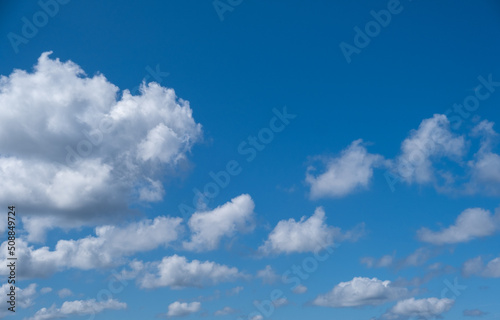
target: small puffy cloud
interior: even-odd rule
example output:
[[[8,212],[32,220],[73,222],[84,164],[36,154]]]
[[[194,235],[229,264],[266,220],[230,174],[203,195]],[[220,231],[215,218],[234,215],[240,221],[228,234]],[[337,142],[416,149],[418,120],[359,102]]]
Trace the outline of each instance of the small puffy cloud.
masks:
[[[49,308],[43,308],[37,311],[34,316],[27,319],[28,320],[45,320],[61,318],[65,318],[72,316],[94,315],[102,312],[106,310],[116,310],[125,309],[127,305],[114,299],[110,299],[105,301],[96,301],[94,298],[89,300],[84,300],[68,301],[64,302],[60,308],[57,308],[54,304]]]
[[[441,299],[434,298],[419,299],[411,298],[400,301],[382,316],[384,317],[382,318],[394,320],[401,320],[413,318],[425,319],[440,318],[442,314],[450,310],[454,303],[454,300],[445,298]]]
[[[66,224],[61,222],[59,218],[55,217],[48,216],[40,217],[32,217],[22,216],[23,229],[27,232],[26,240],[31,243],[43,243],[46,237],[46,233],[48,229],[52,229],[55,224],[62,228],[69,227],[73,224]]]
[[[496,257],[498,258],[493,259],[487,263],[481,275],[485,277],[500,278],[500,257]]]
[[[384,255],[384,256],[378,259],[377,259],[370,257],[364,257],[361,259],[361,263],[366,265],[369,269],[374,267],[379,268],[384,267],[388,267],[392,265],[394,261],[394,256],[390,255]]]
[[[487,313],[478,309],[467,309],[463,311],[463,315],[465,316],[472,317],[480,317],[486,315],[487,315]]]
[[[498,209],[496,214],[492,215],[490,211],[479,208],[470,208],[462,212],[457,218],[454,225],[439,231],[432,231],[426,228],[418,230],[417,235],[420,241],[426,242],[438,245],[447,244],[451,244],[470,241],[476,238],[489,236],[500,230],[500,212]]]
[[[233,314],[237,312],[238,311],[228,306],[227,306],[223,308],[223,309],[215,311],[214,314],[216,316],[221,316],[231,314]]]
[[[279,276],[278,276],[270,265],[268,265],[263,269],[258,271],[256,277],[262,279],[262,282],[266,284],[271,284],[275,282],[279,279]]]
[[[168,257],[164,257],[161,262],[150,263],[146,265],[141,265],[138,269],[143,273],[139,275],[138,280],[140,287],[147,288],[169,287],[176,289],[187,287],[203,287],[209,285],[214,285],[223,282],[229,282],[245,276],[244,274],[239,272],[237,268],[219,264],[209,261],[202,262],[198,260],[193,260],[190,262],[184,257],[175,255]]]
[[[227,295],[230,296],[237,295],[245,288],[241,286],[237,286],[227,291]]]
[[[435,263],[425,267],[426,271],[423,275],[414,277],[410,279],[405,279],[401,277],[394,281],[394,285],[401,286],[406,286],[419,287],[435,278],[447,274],[454,273],[457,271],[454,267],[440,263]],[[455,284],[457,287],[461,287],[457,282],[457,278],[455,278]]]
[[[70,289],[66,288],[64,288],[58,291],[58,296],[61,298],[65,298],[73,295],[73,293]]]
[[[436,114],[431,118],[423,120],[417,130],[413,130],[408,137],[403,142],[401,146],[401,153],[394,163],[396,172],[405,182],[422,184],[432,182],[434,178],[434,172],[433,161],[445,157],[456,160],[463,156],[466,150],[466,146],[464,137],[456,135],[450,131],[450,125],[449,121],[445,115]]]
[[[302,285],[298,285],[292,289],[292,292],[296,294],[302,294],[306,292],[308,291],[306,290],[308,290],[306,286]]]
[[[346,282],[342,282],[335,286],[330,292],[318,296],[313,302],[313,304],[319,306],[339,308],[340,307],[357,307],[369,305],[379,305],[391,301],[397,300],[406,297],[409,293],[406,288],[393,286],[389,280],[383,281],[376,278],[355,277],[353,280]]]
[[[480,274],[484,271],[484,263],[482,258],[480,257],[476,257],[465,262],[462,267],[462,273],[464,276],[468,276]]]
[[[318,207],[312,216],[307,219],[304,215],[298,222],[293,219],[279,221],[275,228],[272,230],[264,244],[259,248],[259,252],[266,255],[270,254],[291,253],[316,252],[333,245],[335,239],[339,241],[346,240],[355,240],[362,235],[363,230],[356,230],[343,234],[339,228],[329,226],[325,223],[326,219],[325,213],[323,207]]]
[[[290,303],[288,299],[284,298],[279,298],[277,299],[272,301],[273,305],[277,308],[285,306],[289,304]]]
[[[476,257],[465,262],[462,268],[462,275],[467,276],[476,275],[488,278],[500,278],[500,257],[495,258],[490,260],[485,266],[482,257]]]
[[[108,225],[95,228],[96,235],[76,240],[59,240],[53,250],[45,246],[35,249],[20,238],[16,242],[19,265],[18,270],[18,275],[23,278],[40,277],[45,277],[55,272],[71,268],[81,269],[85,270],[119,265],[125,262],[123,258],[137,252],[148,251],[161,246],[167,246],[177,238],[182,230],[181,226],[182,218],[158,217],[153,220],[147,219],[121,227]],[[4,265],[7,260],[7,242],[3,242],[1,246],[0,259]],[[0,270],[0,274],[6,274],[7,270]]]
[[[403,268],[412,267],[417,267],[422,265],[426,263],[432,256],[436,254],[437,250],[431,250],[427,248],[423,247],[417,249],[404,258],[396,259],[395,254],[389,255],[385,255],[380,258],[364,257],[361,259],[361,263],[364,264],[369,268],[395,267],[399,269]]]
[[[41,288],[40,291],[42,294],[46,294],[52,292],[53,290],[52,288],[48,287],[43,287],[45,288]]]
[[[310,198],[315,199],[329,197],[342,197],[359,189],[366,189],[373,175],[373,168],[382,164],[383,160],[382,156],[368,153],[366,149],[362,144],[363,140],[359,139],[352,142],[350,146],[341,152],[339,157],[326,159],[326,171],[316,176],[312,172],[316,169],[313,167],[309,167],[306,174],[306,183],[310,185]]]
[[[76,63],[50,58],[51,51],[41,55],[32,72],[16,69],[8,76],[0,76],[0,178],[9,188],[0,189],[0,203],[22,203],[25,217],[36,219],[51,217],[56,223],[51,225],[44,223],[46,229],[54,226],[77,227],[115,221],[125,214],[129,214],[128,205],[133,201],[158,201],[163,197],[164,191],[160,181],[166,171],[176,168],[179,161],[186,158],[192,146],[202,138],[201,125],[195,122],[189,102],[178,98],[173,89],[165,88],[155,83],[143,84],[138,95],[133,95],[127,90],[121,91],[101,74],[88,77]],[[37,239],[43,238],[43,231],[39,226]]]
[[[242,233],[252,231],[254,227],[253,220],[254,213],[253,211],[255,206],[253,201],[248,194],[243,194],[220,206],[210,211],[196,212],[190,218],[188,224],[191,231],[191,241],[183,243],[185,249],[196,251],[213,250],[217,248],[220,242],[223,237],[233,237],[238,233]]]
[[[251,317],[250,320],[262,320],[264,319],[262,315],[261,314],[257,314],[257,315]]]
[[[163,198],[165,192],[162,185],[161,181],[157,180],[147,179],[149,183],[150,184],[140,189],[139,194],[139,199],[143,201],[152,202],[161,201]]]
[[[414,252],[410,254],[399,262],[399,267],[411,267],[420,266],[427,262],[431,257],[434,253],[430,250],[426,248],[419,248],[414,251]]]
[[[179,317],[186,316],[193,313],[199,312],[201,308],[201,304],[200,302],[182,303],[177,301],[172,303],[168,306],[168,309],[167,316],[172,317]]]

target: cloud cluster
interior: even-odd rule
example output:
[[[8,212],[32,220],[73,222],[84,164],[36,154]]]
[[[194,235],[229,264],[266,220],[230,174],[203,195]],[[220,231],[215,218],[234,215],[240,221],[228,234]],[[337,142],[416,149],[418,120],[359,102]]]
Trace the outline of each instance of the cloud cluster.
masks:
[[[139,95],[133,97],[127,89],[119,94],[119,89],[100,74],[90,77],[75,63],[49,58],[50,52],[45,52],[40,57],[32,73],[17,69],[9,75],[0,77],[0,179],[10,187],[0,189],[0,201],[6,203],[23,203],[24,214],[35,217],[52,216],[59,219],[60,224],[70,227],[107,219],[126,211],[130,198],[141,201],[157,201],[162,199],[164,191],[161,182],[162,170],[176,165],[181,159],[185,159],[193,144],[200,140],[202,135],[201,126],[194,121],[188,101],[177,98],[173,89],[164,88],[155,83],[142,84]]]
[[[178,289],[188,287],[197,287],[199,288],[210,285],[214,285],[223,282],[231,282],[237,279],[246,277],[246,275],[240,272],[237,268],[219,264],[209,261],[203,261],[196,260],[188,261],[185,257],[175,255],[167,257],[164,257],[160,262],[144,263],[136,261],[130,264],[132,271],[123,271],[124,278],[129,278],[136,277],[138,283],[141,288],[147,288],[170,287],[174,289]]]
[[[127,307],[126,303],[120,302],[114,299],[110,299],[105,301],[96,301],[94,298],[89,300],[82,300],[68,301],[64,302],[60,308],[58,308],[53,304],[50,308],[43,308],[37,311],[34,315],[26,320],[45,320],[62,318],[66,318],[69,316],[73,316],[94,315],[102,312],[106,310],[117,310],[124,309]]]
[[[47,276],[55,272],[71,268],[75,268],[84,270],[114,266],[126,262],[122,259],[137,252],[152,250],[160,246],[167,246],[177,238],[182,229],[180,225],[182,218],[158,217],[153,220],[147,219],[139,222],[131,223],[123,227],[113,226],[103,226],[96,228],[96,235],[76,240],[59,240],[53,251],[46,247],[35,249],[20,238],[16,242],[16,252],[19,262],[18,273],[20,277],[26,278]],[[1,244],[0,259],[4,265],[7,261],[7,241]],[[0,274],[6,274],[6,268]]]
[[[462,268],[462,272],[465,276],[478,275],[483,277],[492,278],[500,278],[500,257],[495,258],[491,260],[485,265],[483,261],[482,257],[476,257],[465,262]]]
[[[412,267],[418,267],[423,265],[430,259],[438,254],[439,250],[436,249],[432,250],[426,247],[422,247],[417,249],[405,257],[397,259],[395,253],[391,255],[385,255],[380,258],[367,257],[363,257],[360,262],[365,265],[369,268],[387,268],[391,267],[397,269]]]
[[[381,155],[368,153],[361,139],[353,141],[338,157],[322,157],[327,169],[318,175],[313,174],[316,168],[312,166],[308,167],[305,181],[310,187],[310,195],[311,199],[331,197],[342,197],[361,189],[367,189],[373,177],[373,170],[379,167],[385,167],[389,169],[384,176],[391,186],[396,183],[402,181],[411,184],[432,184],[439,192],[457,192],[463,194],[471,194],[484,193],[491,195],[500,195],[500,154],[494,152],[494,148],[498,143],[498,135],[493,128],[493,122],[485,120],[476,125],[469,133],[468,137],[475,139],[481,138],[479,150],[467,161],[465,157],[471,144],[470,140],[466,139],[466,135],[461,135],[450,130],[450,122],[446,115],[436,113],[432,118],[424,119],[416,130],[411,130],[407,138],[402,141],[400,154],[394,159],[387,160]],[[459,173],[452,170],[446,169],[441,165],[453,162],[463,169]]]
[[[313,304],[319,306],[339,308],[340,307],[357,307],[369,305],[379,305],[391,301],[397,300],[406,297],[409,293],[406,288],[393,286],[389,280],[383,281],[376,278],[355,277],[352,281],[342,282],[337,285],[328,293],[320,295],[313,300]]]

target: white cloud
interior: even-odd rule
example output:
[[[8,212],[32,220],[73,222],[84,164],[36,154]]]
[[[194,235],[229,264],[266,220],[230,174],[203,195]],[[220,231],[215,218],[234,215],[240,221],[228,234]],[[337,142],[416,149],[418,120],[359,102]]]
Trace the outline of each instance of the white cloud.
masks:
[[[445,244],[450,244],[470,241],[476,238],[484,237],[492,235],[500,229],[500,210],[493,216],[489,211],[479,208],[470,208],[463,211],[457,218],[454,225],[439,231],[432,231],[426,228],[418,230],[417,234],[420,241],[428,242],[434,244],[440,245]]]
[[[217,316],[221,316],[235,313],[238,311],[228,306],[227,306],[223,308],[223,309],[215,311],[214,315]]]
[[[330,158],[326,160],[326,171],[315,177],[311,172],[316,169],[312,167],[308,168],[306,175],[306,182],[311,186],[310,197],[313,199],[328,197],[341,197],[360,189],[367,188],[373,175],[373,168],[380,165],[383,160],[383,156],[368,153],[366,149],[362,144],[362,140],[360,139],[352,142],[348,148],[342,151],[340,156],[335,158]]]
[[[191,146],[202,138],[201,126],[194,121],[188,101],[177,98],[173,89],[164,88],[155,83],[143,84],[138,96],[132,96],[128,90],[122,92],[102,75],[87,76],[80,67],[71,61],[63,62],[49,58],[50,51],[42,54],[31,73],[17,69],[10,75],[0,77],[0,178],[9,188],[0,189],[0,202],[23,203],[25,216],[34,217],[50,216],[63,226],[76,227],[86,224],[94,225],[105,218],[110,221],[125,213],[131,200],[156,201],[161,199],[164,192],[160,180],[166,169],[173,167],[190,152]]]
[[[66,288],[64,288],[58,291],[58,296],[61,298],[65,298],[73,295],[73,293],[70,289]]]
[[[409,183],[415,183],[422,184],[434,181],[434,170],[432,161],[446,157],[456,161],[465,154],[466,147],[464,138],[453,133],[449,130],[450,125],[449,121],[445,115],[436,114],[431,118],[423,120],[418,129],[411,132],[409,137],[404,140],[401,146],[401,154],[396,160],[394,169],[401,178]]]
[[[52,292],[53,290],[52,288],[48,287],[43,287],[45,288],[41,288],[40,291],[42,294],[46,294]]]
[[[307,292],[308,288],[306,286],[302,285],[297,285],[297,286],[293,288],[292,292],[296,294],[302,294],[306,292]]]
[[[288,299],[284,298],[279,298],[277,299],[272,301],[273,305],[277,308],[285,306],[289,304],[290,303]]]
[[[259,247],[259,251],[264,254],[272,254],[301,252],[315,252],[333,245],[335,239],[339,241],[351,239],[356,240],[364,232],[361,230],[357,230],[343,234],[339,228],[328,226],[325,222],[326,218],[325,213],[322,207],[318,207],[312,216],[307,219],[304,215],[298,222],[293,219],[279,221],[275,228],[272,231],[263,245]]]
[[[419,300],[412,298],[400,301],[387,312],[383,316],[384,318],[389,319],[399,320],[413,318],[425,319],[438,318],[444,313],[450,310],[454,303],[454,300],[445,298],[441,299],[434,298],[418,299]]]
[[[124,309],[128,306],[126,304],[113,299],[111,299],[104,301],[96,301],[94,298],[89,300],[82,300],[68,301],[64,302],[60,308],[57,308],[54,304],[49,308],[43,308],[37,311],[33,317],[28,318],[28,320],[46,320],[60,318],[65,318],[69,316],[96,315],[94,314],[100,313],[106,310],[117,310]]]
[[[478,275],[483,277],[496,278],[500,278],[500,257],[495,258],[490,260],[485,266],[482,257],[476,257],[465,262],[462,268],[462,272],[465,276]]]
[[[427,248],[419,248],[407,256],[400,259],[396,259],[395,254],[391,255],[385,255],[380,258],[364,257],[361,259],[361,263],[366,265],[369,268],[374,268],[393,267],[398,268],[415,267],[420,266],[426,263],[435,253]]]
[[[179,317],[186,316],[193,313],[200,311],[201,307],[201,303],[199,302],[183,303],[176,301],[169,305],[168,308],[167,316],[172,317]]]
[[[150,183],[150,185],[145,187],[141,188],[139,192],[139,199],[144,201],[153,202],[162,200],[165,192],[162,183],[158,180],[147,179]]]
[[[144,271],[138,277],[138,282],[141,288],[148,288],[169,287],[176,289],[187,287],[203,287],[207,285],[214,285],[221,282],[229,282],[246,276],[239,272],[237,268],[219,264],[209,261],[202,262],[198,260],[193,260],[189,263],[186,258],[178,255],[174,255],[169,257],[164,257],[161,262],[157,262],[139,266],[137,271]]]
[[[400,261],[399,264],[400,267],[419,266],[423,265],[425,263],[430,259],[433,254],[430,249],[424,248],[419,248],[405,258]]]
[[[256,277],[262,279],[262,282],[266,284],[272,284],[278,280],[280,278],[279,277],[275,272],[270,265],[267,265],[263,270],[259,270],[257,273]]]
[[[76,240],[58,240],[54,250],[44,247],[35,249],[20,238],[16,242],[16,251],[19,263],[18,270],[18,275],[25,278],[36,277],[44,277],[58,271],[70,268],[76,268],[85,270],[112,266],[124,263],[123,257],[139,252],[152,250],[160,246],[167,246],[173,241],[177,239],[181,230],[181,218],[158,217],[153,220],[147,219],[139,222],[131,223],[123,227],[113,226],[102,226],[96,228],[96,235]],[[0,260],[4,265],[7,261],[7,241],[1,244]],[[0,270],[0,274],[6,274],[7,270]]]
[[[480,317],[486,315],[487,313],[481,310],[477,309],[467,309],[463,311],[463,315],[465,316],[474,317]]]
[[[500,278],[500,257],[496,257],[498,258],[493,259],[487,263],[483,272],[482,273],[483,276],[488,277]]]
[[[233,288],[228,291],[227,290],[227,295],[229,296],[238,295],[243,289],[244,291],[244,287],[240,286],[237,286]]]
[[[254,229],[253,219],[254,213],[253,211],[255,206],[253,201],[248,194],[243,194],[220,206],[210,211],[198,212],[194,213],[189,220],[188,224],[192,233],[190,241],[183,244],[185,249],[197,251],[210,250],[216,249],[223,237],[232,237],[239,233],[249,232]]]
[[[377,259],[370,257],[363,257],[360,262],[364,264],[369,268],[375,267],[379,268],[384,267],[388,267],[392,265],[394,261],[394,256],[390,255],[384,255],[384,256],[378,259]]]
[[[409,294],[407,288],[392,286],[390,281],[383,281],[376,278],[355,277],[353,280],[346,282],[342,282],[335,286],[330,292],[318,296],[313,302],[314,305],[329,307],[356,307],[368,305],[379,305],[391,301],[403,298]]]

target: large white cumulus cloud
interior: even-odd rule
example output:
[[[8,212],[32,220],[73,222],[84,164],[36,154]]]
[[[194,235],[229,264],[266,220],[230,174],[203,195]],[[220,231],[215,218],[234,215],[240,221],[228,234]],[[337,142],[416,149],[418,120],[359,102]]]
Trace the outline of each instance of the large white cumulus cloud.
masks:
[[[127,207],[127,200],[157,201],[162,199],[164,192],[161,179],[163,169],[174,166],[186,156],[193,144],[202,138],[201,125],[194,121],[189,102],[176,97],[174,90],[162,87],[156,83],[142,84],[139,95],[133,96],[127,89],[122,92],[102,75],[87,76],[77,64],[49,58],[50,52],[42,53],[32,73],[16,69],[8,76],[0,77],[0,179],[10,187],[0,189],[0,202],[22,204],[25,214],[40,216],[48,213],[58,216],[68,224],[76,225],[96,219],[102,212],[116,212]]]

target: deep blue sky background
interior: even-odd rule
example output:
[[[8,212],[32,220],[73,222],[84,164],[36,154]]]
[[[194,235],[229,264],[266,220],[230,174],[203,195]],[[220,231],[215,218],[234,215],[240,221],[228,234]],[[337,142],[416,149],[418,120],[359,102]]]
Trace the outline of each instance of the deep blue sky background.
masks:
[[[254,260],[242,253],[248,248],[255,249],[279,220],[311,215],[317,206],[325,206],[329,223],[347,229],[365,221],[369,233],[364,241],[343,244],[338,250],[339,259],[330,261],[314,275],[317,282],[310,287],[324,293],[339,282],[362,276],[394,279],[401,275],[410,278],[420,271],[412,271],[368,270],[358,262],[362,256],[380,256],[397,252],[401,258],[421,246],[415,238],[415,231],[423,226],[450,225],[461,211],[472,206],[494,210],[499,199],[481,195],[470,197],[436,193],[435,189],[398,184],[392,193],[381,171],[376,172],[369,192],[361,192],[338,199],[309,200],[304,180],[310,157],[317,155],[336,155],[359,137],[371,144],[367,150],[392,158],[397,156],[402,140],[425,119],[444,112],[473,92],[478,83],[477,77],[492,74],[494,79],[500,79],[500,44],[500,2],[492,0],[462,1],[401,0],[403,9],[359,55],[353,55],[351,64],[347,63],[339,47],[342,41],[352,44],[355,26],[363,27],[371,19],[370,10],[386,9],[387,1],[244,1],[220,20],[210,1],[81,1],[71,0],[31,39],[15,53],[6,36],[10,32],[20,33],[24,16],[30,19],[40,8],[35,1],[8,1],[0,5],[0,74],[9,75],[14,68],[30,70],[43,51],[54,51],[51,57],[74,61],[89,75],[100,73],[122,90],[135,88],[148,73],[146,66],[170,73],[160,84],[175,89],[178,96],[189,101],[196,121],[203,125],[205,142],[193,148],[188,169],[165,179],[166,198],[162,203],[149,206],[135,205],[141,215],[151,217],[161,214],[178,215],[179,203],[191,204],[193,196],[192,188],[202,188],[210,179],[208,172],[222,170],[230,159],[238,160],[244,170],[208,206],[213,208],[242,193],[251,193],[262,226],[239,242],[232,252],[184,253],[188,258],[209,259],[254,271],[269,263],[280,272],[302,257],[287,256],[277,260]],[[298,117],[248,164],[236,150],[240,143],[266,126],[273,114],[271,109],[284,107]],[[162,288],[135,299],[135,291],[129,290],[120,298],[129,303],[130,319],[139,317],[144,306],[147,316],[157,314],[154,304],[163,303],[159,311],[164,312],[169,300],[209,293],[214,289],[175,292]],[[480,254],[497,254],[498,240],[486,239],[454,248],[442,249],[445,262],[459,267],[464,260]],[[305,308],[300,317],[359,319],[382,314],[387,307],[360,310]],[[498,297],[498,288],[485,292],[477,288],[485,283],[473,278],[467,285],[473,289],[463,295],[464,307],[450,312],[446,318],[462,319],[461,309],[475,307],[483,295]],[[495,122],[499,120],[500,91],[481,104],[475,115]],[[235,303],[239,309],[251,309],[251,301],[269,290],[256,285]],[[64,272],[55,279],[47,279],[46,285],[75,277],[74,273]],[[294,318],[295,310],[284,308],[275,319]],[[59,231],[49,236],[49,243],[54,243],[61,237],[71,237]],[[465,122],[459,133],[467,132],[475,123]],[[441,280],[428,288],[440,293]],[[488,319],[498,319],[499,308]],[[154,252],[143,257],[157,257],[160,253]],[[243,254],[243,262],[233,256]],[[73,235],[85,234],[84,228]],[[293,192],[282,191],[293,187]]]

